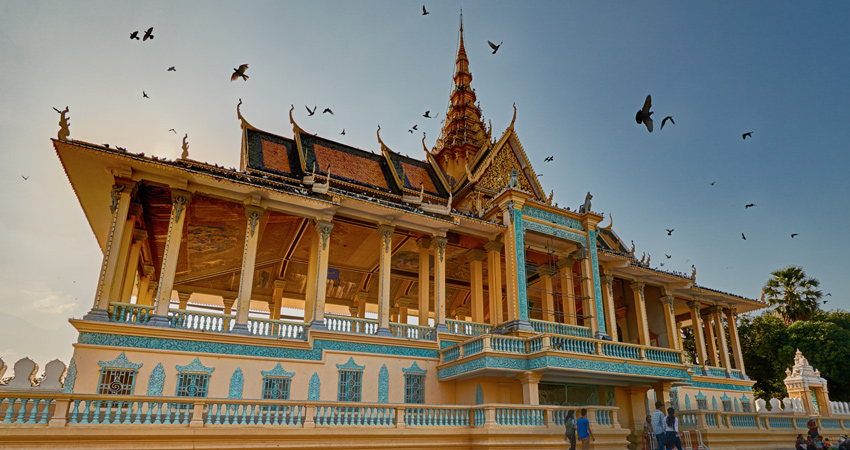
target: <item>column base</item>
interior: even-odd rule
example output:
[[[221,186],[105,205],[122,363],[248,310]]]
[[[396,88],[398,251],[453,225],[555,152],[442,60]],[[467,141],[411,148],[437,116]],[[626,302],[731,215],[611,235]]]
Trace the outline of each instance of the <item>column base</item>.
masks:
[[[231,333],[244,335],[249,335],[251,334],[249,328],[248,330],[247,324],[240,323],[236,323],[231,331]]]
[[[84,320],[97,321],[108,322],[110,319],[107,310],[94,308],[88,312],[82,319]]]
[[[309,328],[311,330],[316,330],[323,331],[328,330],[323,319],[321,320],[314,320],[310,323]]]
[[[612,338],[606,332],[602,331],[597,331],[594,336],[595,339],[608,341],[612,341]]]
[[[168,317],[160,315],[152,315],[147,322],[146,325],[152,326],[163,327],[170,327],[171,325]]]
[[[449,331],[448,326],[444,323],[440,324],[436,324],[435,328],[435,332],[434,335],[436,336],[437,333],[448,333]]]
[[[498,326],[493,328],[493,333],[498,334],[505,334],[511,332],[519,331],[534,332],[533,326],[531,324],[528,320],[519,320],[519,319],[503,323]]]
[[[392,336],[392,334],[389,328],[387,327],[380,327],[375,334],[377,336]]]

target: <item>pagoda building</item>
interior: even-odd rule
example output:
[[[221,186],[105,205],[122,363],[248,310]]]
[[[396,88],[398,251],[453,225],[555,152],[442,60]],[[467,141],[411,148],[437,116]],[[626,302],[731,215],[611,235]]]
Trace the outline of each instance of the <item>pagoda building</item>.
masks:
[[[562,446],[565,408],[587,407],[601,449],[639,442],[648,406],[656,399],[692,415],[681,426],[757,447],[764,442],[731,426],[716,428],[719,412],[704,410],[719,399],[750,405],[753,381],[746,376],[735,315],[765,307],[761,302],[698,285],[695,273],[683,274],[653,268],[615,233],[612,220],[592,210],[590,195],[578,210],[558,207],[546,196],[515,130],[517,112],[497,138],[485,124],[474,88],[461,26],[450,104],[439,139],[420,161],[386,146],[377,130],[375,153],[304,131],[290,114],[291,130],[258,130],[242,115],[241,99],[236,113],[242,136],[238,170],[192,159],[186,139],[182,158],[170,160],[71,138],[67,109],[61,113],[61,129],[53,145],[104,256],[89,314],[70,321],[80,334],[60,392],[0,396],[0,419],[23,427],[0,427],[0,439],[18,443],[64,440],[82,448],[104,443],[150,446],[162,443],[144,427],[168,426],[168,448],[216,446],[297,448],[344,441],[349,448],[408,448],[438,445],[454,448],[525,448],[529,441]],[[691,361],[683,349],[682,328],[692,329],[698,357]],[[753,414],[728,423],[758,422]]]

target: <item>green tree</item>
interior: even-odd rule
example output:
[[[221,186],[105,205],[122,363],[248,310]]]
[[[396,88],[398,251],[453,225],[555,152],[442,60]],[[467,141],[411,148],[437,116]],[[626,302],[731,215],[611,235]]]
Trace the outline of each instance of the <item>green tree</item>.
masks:
[[[772,272],[771,277],[764,286],[762,292],[765,300],[784,321],[788,325],[800,320],[809,320],[819,309],[819,302],[823,295],[819,288],[819,280],[807,277],[801,267],[795,266],[788,267]]]

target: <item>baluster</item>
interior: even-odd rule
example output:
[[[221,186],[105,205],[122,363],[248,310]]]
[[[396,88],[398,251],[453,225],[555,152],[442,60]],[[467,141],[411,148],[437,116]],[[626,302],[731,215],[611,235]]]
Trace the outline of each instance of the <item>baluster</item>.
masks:
[[[30,415],[26,423],[36,423],[36,417],[38,410],[38,408],[41,402],[41,399],[33,399],[33,401]]]

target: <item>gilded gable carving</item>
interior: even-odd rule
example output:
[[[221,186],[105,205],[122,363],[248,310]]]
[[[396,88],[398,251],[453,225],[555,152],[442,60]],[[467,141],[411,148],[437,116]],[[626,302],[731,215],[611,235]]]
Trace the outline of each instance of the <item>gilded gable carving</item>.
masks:
[[[521,189],[530,193],[534,193],[530,182],[520,166],[519,162],[511,149],[510,145],[506,144],[500,148],[490,164],[485,170],[485,172],[478,181],[477,186],[497,192],[501,191],[510,181],[510,174],[512,170],[516,169],[519,174],[518,183]]]

